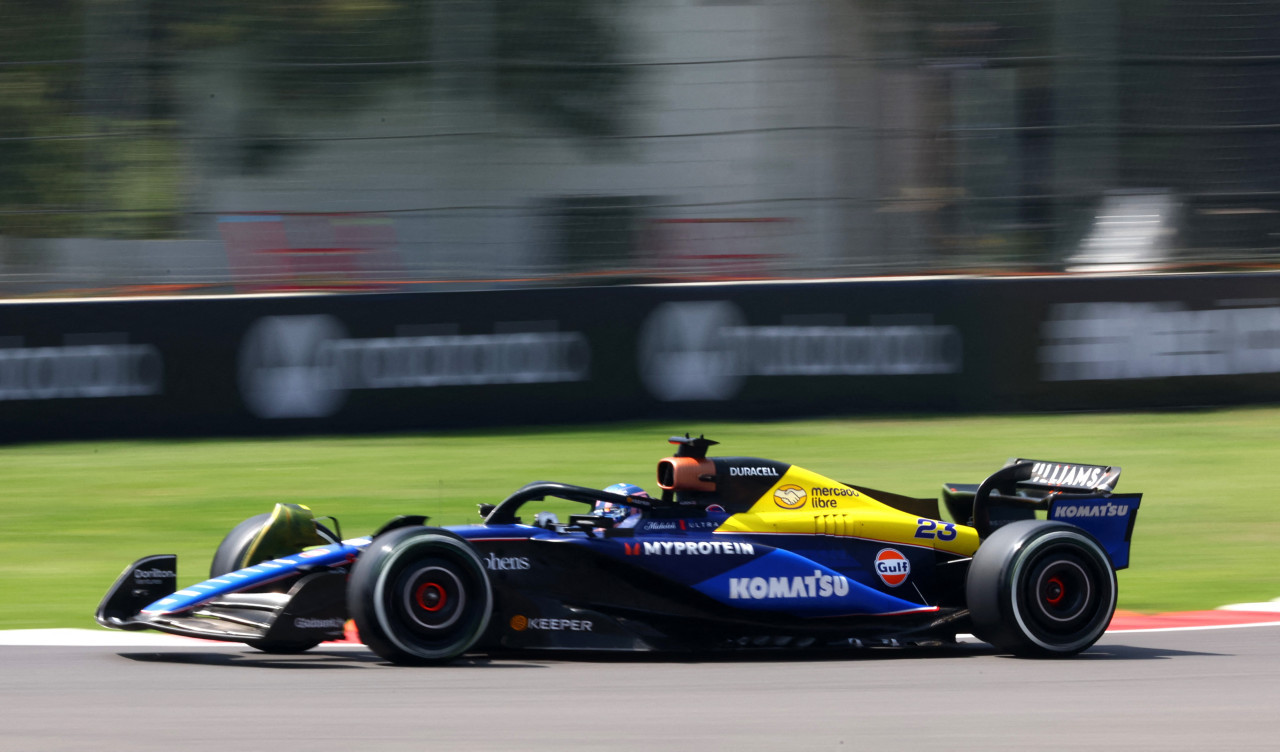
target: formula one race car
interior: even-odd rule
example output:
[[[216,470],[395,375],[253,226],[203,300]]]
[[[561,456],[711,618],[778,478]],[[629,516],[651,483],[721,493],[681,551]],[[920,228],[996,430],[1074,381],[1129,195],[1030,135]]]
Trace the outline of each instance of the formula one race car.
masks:
[[[434,529],[420,517],[397,517],[371,536],[342,540],[303,506],[282,504],[235,527],[216,550],[209,580],[176,591],[176,556],[148,556],[128,567],[105,596],[95,616],[102,626],[128,630],[150,629],[201,638],[243,642],[268,652],[296,652],[342,636],[349,617],[366,645],[390,662],[439,665],[465,653],[536,649],[619,650],[711,650],[722,648],[947,644],[966,631],[1015,655],[1066,656],[1089,648],[1103,633],[1116,609],[1116,570],[1127,567],[1132,530],[1141,495],[1115,495],[1119,467],[1013,460],[978,485],[945,484],[942,499],[955,523],[942,520],[937,500],[912,498],[837,481],[787,463],[748,457],[707,458],[710,439],[672,438],[679,450],[657,464],[658,498],[547,482],[529,483],[499,504],[481,504],[481,524]],[[546,512],[525,523],[517,514],[527,504],[549,497],[582,503],[586,512],[562,522]],[[593,513],[604,504],[624,515]]]

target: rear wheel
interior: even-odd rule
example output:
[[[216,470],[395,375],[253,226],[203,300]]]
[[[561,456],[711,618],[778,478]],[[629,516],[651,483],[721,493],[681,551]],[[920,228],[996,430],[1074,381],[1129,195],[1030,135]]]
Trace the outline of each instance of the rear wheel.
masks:
[[[397,529],[376,538],[355,563],[348,585],[348,607],[363,642],[380,656],[394,663],[421,665],[447,663],[468,651],[485,631],[492,611],[493,593],[482,562],[467,541],[441,530],[421,527]]]
[[[1104,548],[1087,532],[1070,524],[1041,521],[1021,521],[1001,526],[984,541],[975,555],[967,578],[966,590],[975,636],[998,647],[1022,656],[1065,656],[1075,654],[1093,645],[1103,635],[1115,610],[1117,591],[1116,575]]]

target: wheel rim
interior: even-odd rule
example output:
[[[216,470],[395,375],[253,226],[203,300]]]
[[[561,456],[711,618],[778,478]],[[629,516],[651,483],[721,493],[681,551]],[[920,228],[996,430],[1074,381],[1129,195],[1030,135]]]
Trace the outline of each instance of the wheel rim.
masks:
[[[434,612],[440,610],[444,606],[447,601],[447,594],[437,583],[429,582],[419,587],[416,596],[417,606],[421,609],[428,612]]]
[[[1061,579],[1057,577],[1049,578],[1048,585],[1049,586],[1044,595],[1044,599],[1050,606],[1057,606],[1063,599],[1065,595],[1065,586]]]
[[[1105,629],[1115,602],[1115,589],[1105,552],[1077,536],[1057,532],[1030,542],[1026,557],[1017,563],[1012,579],[1014,617],[1031,640],[1045,650],[1056,653],[1072,652],[1095,641]]]
[[[1070,628],[1087,619],[1096,606],[1095,588],[1091,581],[1090,572],[1074,557],[1060,559],[1055,558],[1040,562],[1033,571],[1028,583],[1032,592],[1027,600],[1032,606],[1033,618],[1045,625],[1056,628]]]
[[[455,624],[465,611],[467,599],[465,586],[454,572],[440,565],[425,565],[409,568],[398,578],[393,592],[402,594],[401,608],[412,624],[420,630],[428,633],[447,629]]]

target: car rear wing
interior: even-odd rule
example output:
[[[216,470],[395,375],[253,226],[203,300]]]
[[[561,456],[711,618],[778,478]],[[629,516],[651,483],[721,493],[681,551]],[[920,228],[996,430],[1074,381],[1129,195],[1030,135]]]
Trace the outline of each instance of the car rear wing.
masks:
[[[1087,498],[1059,497],[1050,500],[1048,519],[1073,524],[1091,533],[1106,549],[1116,570],[1123,569],[1129,565],[1130,544],[1137,513],[1142,497],[1140,493]]]
[[[1111,493],[1118,482],[1121,472],[1119,467],[1041,461],[1022,459],[1010,459],[1005,467],[1018,466],[1024,463],[1032,463],[1027,476],[1017,478],[1016,485],[1021,489],[1082,493]]]
[[[967,517],[982,539],[998,527],[1013,520],[1034,518],[1036,509],[1047,511],[1047,519],[1075,524],[1093,534],[1107,550],[1116,569],[1128,567],[1130,540],[1142,494],[1115,495],[1114,490],[1121,473],[1120,467],[1014,459],[977,486],[946,484],[943,490],[944,500],[953,517],[959,521]]]

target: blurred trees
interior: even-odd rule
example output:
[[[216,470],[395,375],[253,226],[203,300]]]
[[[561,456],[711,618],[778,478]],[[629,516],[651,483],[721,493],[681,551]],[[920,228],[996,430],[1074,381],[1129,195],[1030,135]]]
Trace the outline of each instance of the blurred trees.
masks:
[[[24,234],[53,234],[65,226],[66,216],[54,212],[77,204],[84,161],[84,117],[79,106],[79,60],[81,53],[81,36],[75,3],[67,0],[7,0],[0,12],[0,235],[17,228]]]
[[[204,50],[231,49],[249,58],[238,62],[251,72],[247,82],[263,100],[300,114],[355,110],[390,83],[450,75],[455,95],[491,96],[565,133],[586,138],[617,135],[623,127],[620,102],[627,84],[627,68],[619,65],[620,37],[606,14],[615,0],[196,0],[170,3],[151,0],[6,0],[0,7],[0,235],[152,237],[175,233],[182,194],[181,152],[175,111],[177,82],[187,55]],[[273,144],[256,144],[268,155]]]
[[[1275,253],[1280,235],[1280,61],[1280,3],[1259,0],[999,0],[958,3],[947,0],[872,0],[881,14],[892,15],[897,35],[877,36],[884,64],[911,67],[932,87],[931,109],[917,123],[931,150],[923,178],[932,194],[957,196],[946,233],[971,245],[974,234],[1003,241],[1022,233],[1021,245],[1035,255],[1050,247],[1072,248],[1091,224],[1101,195],[1119,189],[1175,195],[1185,217],[1178,242],[1185,250],[1224,256]]]

